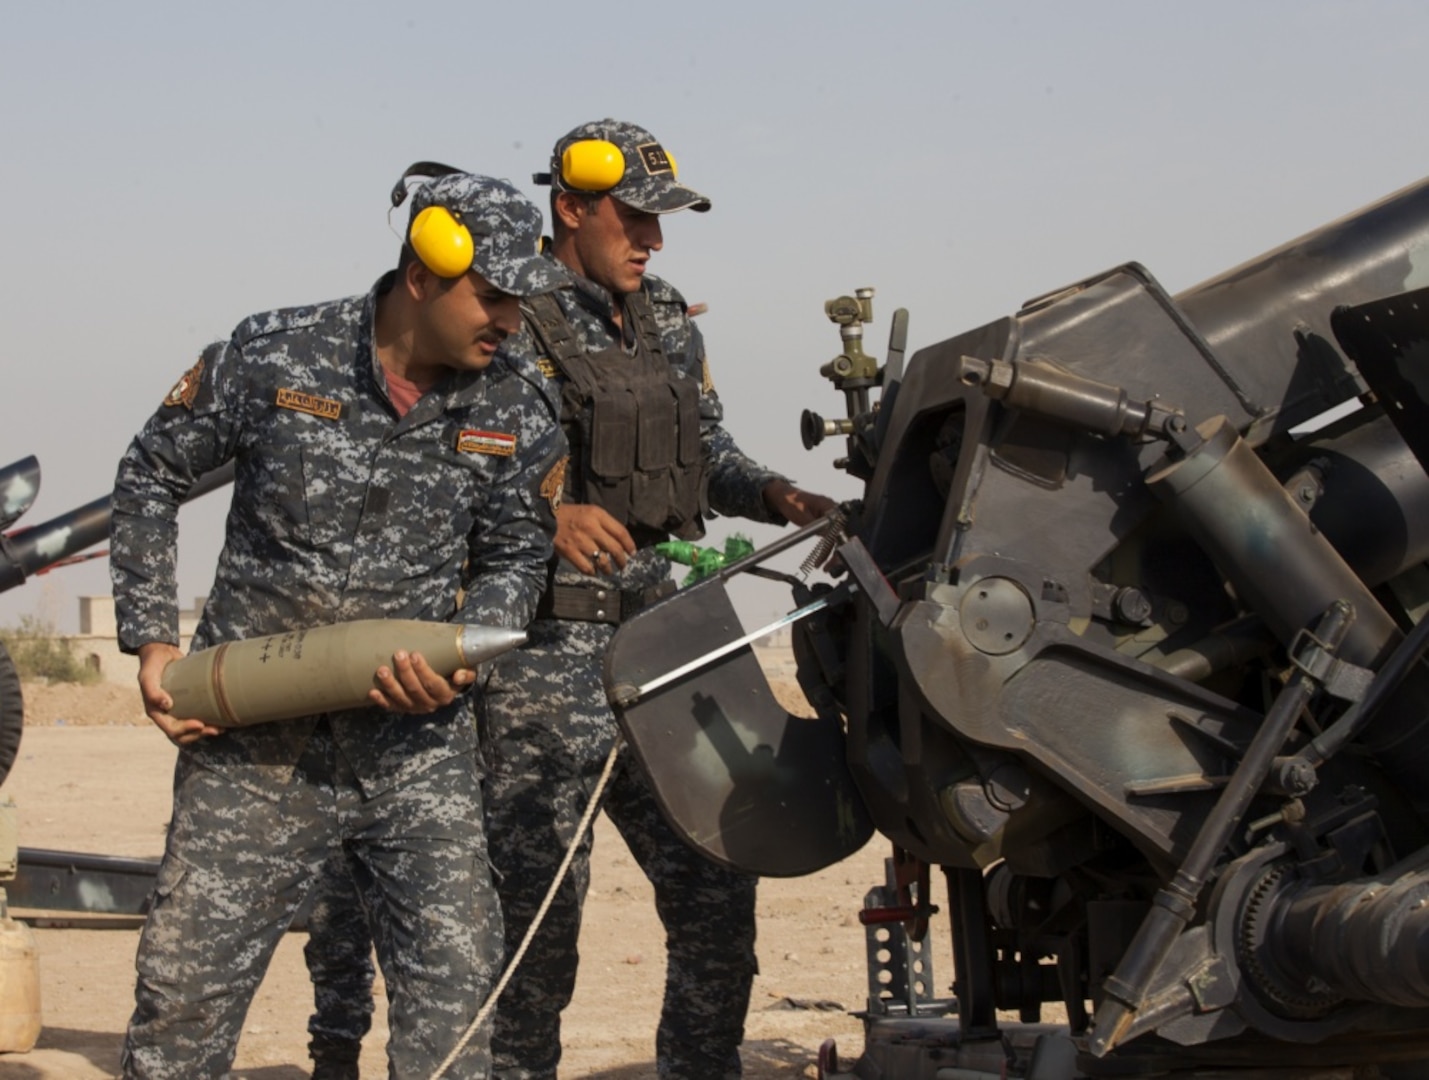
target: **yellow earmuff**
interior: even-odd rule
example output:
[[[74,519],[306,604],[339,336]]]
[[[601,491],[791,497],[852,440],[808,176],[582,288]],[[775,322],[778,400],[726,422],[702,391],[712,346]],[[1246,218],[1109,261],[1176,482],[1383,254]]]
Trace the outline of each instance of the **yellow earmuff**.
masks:
[[[583,139],[560,151],[560,180],[565,188],[580,191],[608,191],[621,182],[626,172],[626,160],[619,146],[606,139]],[[644,170],[651,174],[668,172],[672,178],[680,175],[680,168],[659,143],[648,143],[636,149],[644,158]],[[539,184],[552,184],[552,173],[532,173],[532,180]]]
[[[591,192],[608,191],[620,183],[626,172],[625,156],[617,145],[609,141],[592,139],[576,142],[562,152],[561,175],[566,185],[577,190]],[[677,166],[672,156],[665,154],[672,176],[677,175]]]
[[[471,232],[445,207],[434,205],[421,210],[412,221],[409,236],[411,246],[426,267],[441,278],[456,278],[466,273],[473,263],[474,247]]]
[[[578,190],[591,192],[609,190],[619,183],[625,173],[625,161],[621,150],[613,143],[603,140],[582,140],[571,145],[562,153],[561,174],[566,184]]]

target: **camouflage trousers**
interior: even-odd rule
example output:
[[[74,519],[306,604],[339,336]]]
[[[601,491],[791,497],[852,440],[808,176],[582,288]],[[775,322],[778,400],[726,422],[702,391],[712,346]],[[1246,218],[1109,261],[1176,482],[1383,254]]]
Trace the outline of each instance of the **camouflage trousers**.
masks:
[[[494,661],[487,679],[482,720],[483,751],[489,768],[484,794],[492,862],[503,909],[509,953],[519,944],[544,896],[583,813],[618,730],[602,684],[602,661],[614,627],[597,623],[539,620],[529,628],[529,644]],[[682,841],[667,824],[642,773],[624,754],[607,789],[603,806],[654,887],[656,907],[666,933],[667,972],[664,1002],[657,1032],[657,1071],[664,1080],[719,1080],[740,1075],[739,1046],[757,964],[754,951],[756,878],[729,870],[706,859]],[[494,1075],[504,1080],[554,1080],[560,1055],[560,1015],[573,993],[582,906],[589,880],[590,841],[587,837],[518,971],[499,1002],[492,1044]]]
[[[357,885],[368,877],[362,863],[343,852],[327,860],[315,885],[306,916],[309,938],[304,947],[304,957],[314,989],[315,1009],[309,1023],[309,1054],[315,1063],[355,1064],[360,1057],[361,1041],[371,1027],[375,971],[372,959],[373,944],[361,898],[371,885]]]
[[[124,1077],[161,1079],[219,1077],[230,1069],[247,1008],[274,950],[326,862],[340,857],[362,867],[361,896],[389,992],[389,1067],[391,1076],[428,1076],[455,1045],[494,983],[502,942],[499,911],[485,857],[479,780],[471,754],[455,755],[396,788],[366,799],[327,729],[320,724],[290,781],[271,800],[257,797],[181,754],[176,768],[173,816],[151,910],[138,948],[136,1002],[122,1057]],[[489,1071],[486,1032],[474,1038],[448,1075],[485,1078]]]

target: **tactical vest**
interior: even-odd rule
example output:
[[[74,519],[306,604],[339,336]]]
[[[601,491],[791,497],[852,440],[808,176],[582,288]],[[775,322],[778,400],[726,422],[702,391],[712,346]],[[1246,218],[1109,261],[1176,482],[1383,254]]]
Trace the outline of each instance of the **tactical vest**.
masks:
[[[585,352],[557,301],[548,294],[527,299],[530,330],[566,379],[562,392],[561,421],[572,450],[567,494],[573,502],[597,505],[633,531],[647,531],[697,539],[702,533],[700,515],[704,497],[705,465],[700,435],[699,384],[691,379],[675,379],[662,349],[651,301],[643,291],[626,296],[625,318],[634,321],[635,355],[617,345],[594,352]]]

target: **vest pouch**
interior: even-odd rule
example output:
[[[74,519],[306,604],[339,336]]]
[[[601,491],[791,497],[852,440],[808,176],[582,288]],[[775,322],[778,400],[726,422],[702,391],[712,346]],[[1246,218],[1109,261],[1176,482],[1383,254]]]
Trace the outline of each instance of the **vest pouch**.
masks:
[[[623,390],[598,391],[592,395],[589,454],[582,497],[584,501],[600,507],[622,522],[626,522],[630,500],[631,479],[634,465],[636,429],[636,402],[633,395]]]
[[[707,467],[701,435],[700,388],[695,381],[677,378],[672,383],[678,417],[677,465],[673,471],[669,498],[672,511],[672,531],[691,522],[699,529],[701,516],[708,516],[707,491]]]
[[[630,479],[630,516],[633,522],[652,528],[664,531],[670,528],[672,519],[671,498],[672,479],[669,468],[653,472],[640,471],[633,474]]]
[[[591,471],[601,480],[614,480],[629,477],[635,466],[638,406],[635,395],[626,390],[596,391],[592,396],[591,441],[589,463]]]
[[[633,521],[646,526],[662,530],[667,527],[672,508],[672,472],[675,462],[677,435],[676,402],[668,382],[645,383],[634,390],[639,403],[638,438],[636,452],[636,468],[630,479],[630,514]]]
[[[703,461],[703,450],[701,436],[701,422],[699,409],[700,393],[698,385],[694,381],[681,379],[673,382],[672,387],[675,393],[679,432],[678,443],[678,463],[685,466],[700,465]]]
[[[665,470],[676,462],[677,424],[677,401],[669,383],[642,386],[639,391],[639,428],[636,460],[638,470],[652,472]]]

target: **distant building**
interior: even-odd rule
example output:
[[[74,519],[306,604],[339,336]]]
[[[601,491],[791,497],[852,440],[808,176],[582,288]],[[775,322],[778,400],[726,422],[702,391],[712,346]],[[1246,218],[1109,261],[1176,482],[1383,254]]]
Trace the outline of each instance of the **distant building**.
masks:
[[[64,637],[74,655],[90,668],[99,671],[105,681],[132,686],[138,673],[137,660],[120,652],[117,639],[117,626],[113,596],[99,596],[84,596],[79,598],[79,634]],[[196,597],[192,609],[179,611],[179,647],[187,652],[206,597]]]

